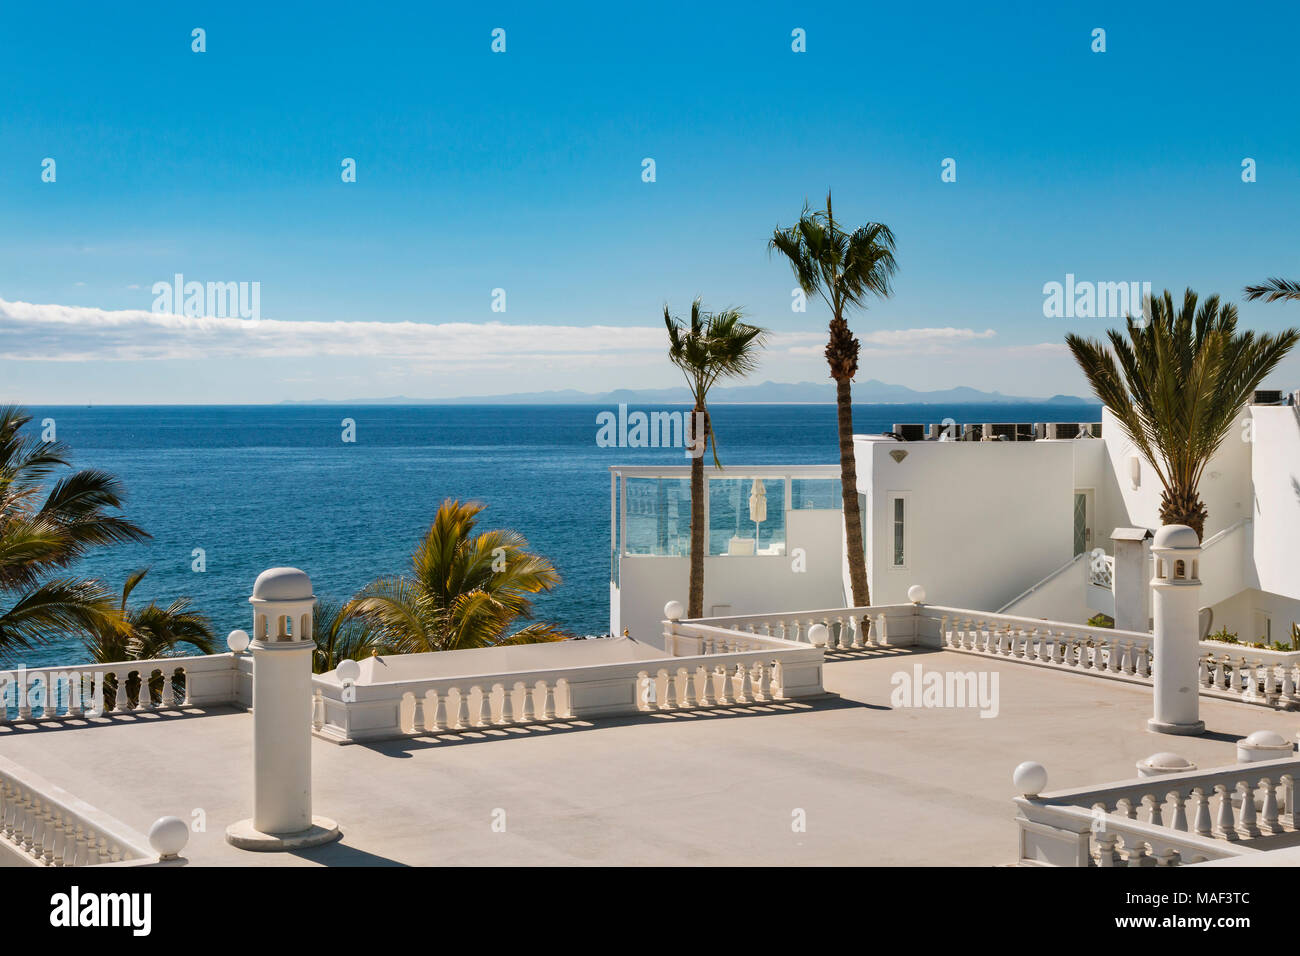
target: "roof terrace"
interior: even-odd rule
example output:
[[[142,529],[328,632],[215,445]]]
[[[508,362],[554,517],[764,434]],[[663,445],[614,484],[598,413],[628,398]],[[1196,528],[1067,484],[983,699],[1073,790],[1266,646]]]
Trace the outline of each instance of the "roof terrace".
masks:
[[[231,847],[222,836],[226,825],[246,815],[253,771],[251,715],[228,707],[195,707],[13,722],[0,728],[0,754],[142,834],[161,813],[205,821],[205,829],[191,834],[184,858],[204,865],[637,864],[742,864],[996,865],[1018,860],[1012,769],[1026,759],[1042,762],[1055,789],[1134,778],[1136,761],[1171,747],[1171,739],[1146,732],[1152,689],[1142,682],[1106,678],[1063,667],[1033,666],[1020,656],[892,643],[879,632],[867,647],[828,648],[822,670],[826,695],[796,700],[751,693],[746,701],[648,709],[624,716],[547,720],[414,732],[400,738],[340,747],[317,736],[311,743],[316,806],[338,821],[344,835],[339,843],[291,853],[253,854]],[[1261,729],[1292,737],[1296,717],[1272,708],[1206,695],[1200,708],[1208,733],[1173,741],[1172,748],[1202,769],[1233,764],[1237,740]],[[929,673],[979,673],[996,692],[996,707],[931,706],[898,700],[899,686]],[[683,621],[674,628],[686,636],[699,629]]]

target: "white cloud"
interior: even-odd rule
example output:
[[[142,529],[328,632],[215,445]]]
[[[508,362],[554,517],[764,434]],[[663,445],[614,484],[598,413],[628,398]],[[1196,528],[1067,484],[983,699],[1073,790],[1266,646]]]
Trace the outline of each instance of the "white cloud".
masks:
[[[427,363],[432,367],[497,363],[514,359],[562,359],[664,350],[664,334],[660,327],[567,326],[359,321],[292,321],[178,316],[139,310],[109,310],[0,300],[0,359],[89,361],[238,358],[267,358],[319,356],[390,358]]]
[[[858,334],[864,348],[861,355],[875,357],[905,354],[934,354],[948,351],[955,345],[994,338],[997,334],[992,328],[982,331],[966,328],[943,327],[939,328],[919,328],[888,330],[874,330]],[[821,356],[825,347],[823,335],[817,335],[818,344],[791,348],[791,354]]]

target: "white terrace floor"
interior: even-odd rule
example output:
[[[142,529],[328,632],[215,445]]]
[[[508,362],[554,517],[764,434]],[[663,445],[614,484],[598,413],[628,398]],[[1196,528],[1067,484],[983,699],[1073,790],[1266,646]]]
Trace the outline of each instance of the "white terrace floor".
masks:
[[[293,855],[245,853],[224,844],[224,827],[249,814],[251,715],[228,711],[192,718],[128,717],[91,729],[0,729],[0,752],[141,831],[160,815],[205,811],[207,832],[194,834],[185,855],[196,865],[866,864],[989,865],[1011,862],[1017,853],[1011,770],[1024,759],[1045,763],[1052,789],[1133,778],[1135,761],[1159,750],[1175,750],[1205,768],[1235,763],[1234,739],[1258,729],[1272,729],[1293,740],[1300,715],[1202,698],[1207,735],[1193,740],[1148,734],[1151,689],[946,651],[880,654],[826,663],[825,686],[840,697],[805,705],[753,706],[745,718],[715,712],[612,720],[577,730],[562,724],[530,731],[479,733],[344,747],[313,740],[315,811],[339,820],[343,842]],[[998,670],[1002,712],[983,720],[976,710],[890,709],[890,676],[919,662],[928,670]],[[792,812],[806,811],[807,832],[792,832]],[[493,810],[505,810],[505,833],[493,832]]]

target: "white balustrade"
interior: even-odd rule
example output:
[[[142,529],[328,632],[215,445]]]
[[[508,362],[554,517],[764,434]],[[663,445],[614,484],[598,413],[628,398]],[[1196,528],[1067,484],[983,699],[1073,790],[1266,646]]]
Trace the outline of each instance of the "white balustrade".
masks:
[[[723,640],[734,640],[736,636],[749,635],[807,644],[809,629],[816,624],[823,624],[829,631],[826,652],[841,652],[915,643],[915,606],[904,604],[751,615],[742,615],[706,618],[676,622],[681,630],[707,628],[727,632],[733,636]]]
[[[17,857],[20,862],[36,866],[90,866],[112,864],[151,863],[158,857],[150,849],[147,838],[6,758],[0,757],[0,852]]]
[[[158,711],[175,711],[182,708],[239,703],[241,695],[235,684],[244,658],[231,654],[220,654],[101,664],[58,665],[0,671],[0,724],[56,721]]]
[[[1300,772],[1300,759],[1291,759],[1241,764],[1208,770],[1133,779],[1096,788],[1079,788],[1017,798],[1022,860],[1059,865],[1088,866],[1175,866],[1255,851],[1250,840],[1300,830],[1300,815],[1297,811],[1295,781]]]
[[[664,638],[670,648],[662,658],[577,665],[550,670],[351,684],[345,698],[343,685],[333,673],[314,678],[318,698],[316,732],[325,739],[341,742],[386,739],[403,736],[479,735],[500,736],[504,728],[679,710],[758,704],[822,695],[823,649],[744,629],[728,629],[691,622],[670,622]],[[813,617],[801,617],[804,628],[816,622]]]

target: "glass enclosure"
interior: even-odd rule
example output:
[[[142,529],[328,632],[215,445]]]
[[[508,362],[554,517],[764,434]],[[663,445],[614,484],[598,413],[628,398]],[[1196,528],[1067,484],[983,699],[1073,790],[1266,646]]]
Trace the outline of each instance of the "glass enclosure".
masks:
[[[709,480],[709,537],[707,555],[779,555],[785,553],[785,480],[780,478],[757,478],[714,478]]]
[[[689,554],[690,534],[690,479],[654,478],[627,478],[626,483],[625,516],[626,535],[623,551],[628,554],[681,556]]]
[[[705,468],[705,555],[710,556],[779,556],[787,553],[787,515],[788,511],[841,510],[839,466],[818,466]],[[611,582],[619,582],[618,556],[685,557],[690,555],[690,523],[691,511],[689,466],[672,467],[620,466],[611,467]]]

